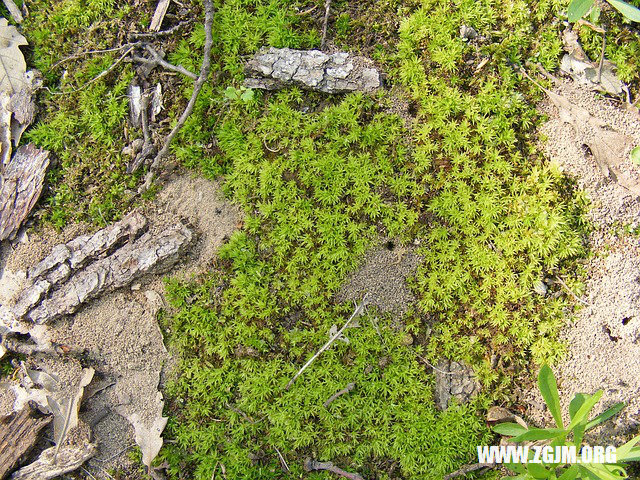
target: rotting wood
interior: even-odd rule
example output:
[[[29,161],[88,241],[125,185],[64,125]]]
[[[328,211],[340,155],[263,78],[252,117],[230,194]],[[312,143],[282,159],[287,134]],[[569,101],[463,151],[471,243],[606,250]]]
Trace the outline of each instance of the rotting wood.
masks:
[[[5,169],[0,190],[0,241],[13,237],[24,221],[39,198],[43,185],[45,173],[49,163],[49,152],[35,147],[32,143],[19,148]]]
[[[4,479],[17,465],[19,461],[33,446],[38,440],[40,431],[51,422],[52,416],[42,416],[34,409],[28,405],[19,411],[0,419],[0,479]]]
[[[319,50],[296,50],[288,48],[272,48],[262,49],[248,61],[245,67],[246,78],[244,83],[246,87],[259,89],[274,90],[292,85],[297,86],[303,89],[333,94],[357,91],[372,92],[381,87],[381,75],[369,59],[346,52],[325,53]]]
[[[56,447],[52,447],[45,450],[41,453],[37,460],[29,465],[22,468],[12,475],[11,480],[48,480],[77,469],[86,461],[96,454],[97,448],[95,444],[91,443],[86,443],[82,446],[68,445],[61,447],[54,462]]]

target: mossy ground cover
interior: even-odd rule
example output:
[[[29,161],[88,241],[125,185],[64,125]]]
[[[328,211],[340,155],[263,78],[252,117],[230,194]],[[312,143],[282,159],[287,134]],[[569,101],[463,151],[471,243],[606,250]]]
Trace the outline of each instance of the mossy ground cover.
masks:
[[[538,63],[552,71],[561,55],[561,1],[435,0],[362,3],[336,1],[329,35],[340,48],[366,53],[378,62],[395,94],[325,96],[288,88],[278,93],[255,92],[249,100],[224,93],[241,87],[243,60],[261,46],[312,48],[320,45],[321,1],[313,13],[300,15],[314,5],[290,0],[230,0],[216,3],[213,73],[172,150],[183,166],[224,181],[225,192],[246,211],[244,225],[225,245],[210,272],[188,283],[166,282],[172,307],[161,318],[169,345],[179,358],[178,374],[168,387],[169,440],[161,454],[173,478],[209,479],[224,464],[228,478],[299,478],[305,457],[331,461],[366,478],[437,478],[474,459],[475,446],[492,440],[481,415],[490,402],[508,402],[512,380],[525,377],[543,360],[552,360],[563,353],[557,338],[570,305],[563,295],[547,299],[534,293],[535,282],[559,274],[574,287],[576,260],[585,255],[585,200],[539,153],[534,127],[542,120],[534,107],[540,93],[517,73],[517,66]],[[83,56],[60,66],[56,62],[80,50],[114,48],[126,41],[115,27],[141,28],[147,24],[155,2],[143,12],[105,0],[33,2],[25,31],[32,44],[31,62],[43,71],[48,89],[40,97],[45,111],[26,137],[53,152],[59,163],[51,172],[41,215],[58,226],[81,218],[102,225],[140,201],[133,195],[140,175],[127,175],[121,154],[127,111],[126,89],[134,73],[125,63],[95,82],[91,80],[118,58],[119,52]],[[418,301],[401,320],[368,311],[348,333],[349,343],[336,342],[286,391],[288,379],[327,341],[331,326],[344,324],[354,306],[336,302],[334,295],[376,240],[388,237],[403,243],[418,241],[423,261],[410,285]],[[444,356],[472,364],[486,389],[473,403],[438,412],[433,401],[434,378],[423,358],[432,363]],[[622,26],[611,27],[607,54],[620,64],[621,76],[637,90],[637,38]],[[199,25],[169,45],[169,61],[197,71],[205,33]],[[184,81],[183,91],[170,104],[170,116],[176,119],[190,94],[190,82]],[[461,24],[473,27],[482,37],[469,43],[458,36]],[[325,408],[324,401],[351,382],[356,387]],[[401,119],[395,112],[398,97],[411,106]],[[596,40],[582,32],[587,50],[593,55]],[[285,458],[292,472],[284,473],[279,456]],[[402,341],[409,332],[416,339],[411,346]]]

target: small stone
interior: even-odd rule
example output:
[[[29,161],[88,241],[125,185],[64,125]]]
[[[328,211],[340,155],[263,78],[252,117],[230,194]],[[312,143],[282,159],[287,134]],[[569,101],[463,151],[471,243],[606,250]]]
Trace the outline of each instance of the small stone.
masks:
[[[541,280],[539,280],[535,282],[533,287],[535,292],[539,295],[544,296],[546,296],[548,289],[547,285]]]
[[[478,37],[478,35],[476,31],[471,27],[464,25],[463,24],[460,28],[460,38],[466,41],[472,40]]]
[[[141,289],[141,285],[140,283],[136,283],[132,285],[131,288],[132,291],[139,291]]]
[[[403,336],[402,340],[402,344],[408,346],[412,345],[414,343],[414,339],[412,335],[411,334],[407,334]]]

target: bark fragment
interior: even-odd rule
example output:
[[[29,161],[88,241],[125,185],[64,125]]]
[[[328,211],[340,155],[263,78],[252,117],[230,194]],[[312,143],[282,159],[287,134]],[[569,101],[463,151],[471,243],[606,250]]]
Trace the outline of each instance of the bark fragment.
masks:
[[[69,445],[61,447],[54,461],[56,447],[52,447],[43,451],[35,462],[22,468],[11,476],[11,480],[46,480],[54,478],[78,468],[87,460],[97,453],[97,448],[95,444],[86,442],[83,446]]]
[[[38,440],[40,431],[51,422],[51,416],[45,416],[39,415],[31,406],[26,405],[23,409],[10,415],[0,419],[0,479],[5,478],[9,472],[15,468],[20,460],[33,446]]]
[[[19,148],[11,160],[6,166],[0,187],[0,241],[13,237],[34,206],[42,190],[45,172],[49,164],[49,152],[36,148],[32,143]]]
[[[364,57],[354,56],[346,52],[337,52],[329,55],[318,50],[302,50],[269,48],[263,49],[248,62],[245,68],[247,76],[245,83],[246,87],[273,90],[289,85],[295,85],[307,90],[313,90],[328,93],[339,93],[357,91],[371,92],[381,86],[380,73],[372,66],[372,62]]]

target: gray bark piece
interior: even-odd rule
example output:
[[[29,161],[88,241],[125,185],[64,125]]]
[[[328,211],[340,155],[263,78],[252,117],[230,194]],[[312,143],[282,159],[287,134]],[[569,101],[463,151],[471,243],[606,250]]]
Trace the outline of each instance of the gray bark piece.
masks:
[[[19,148],[4,170],[0,189],[0,241],[13,237],[34,206],[42,190],[46,170],[49,164],[49,152],[36,148],[32,143]]]
[[[120,221],[91,235],[84,235],[76,238],[68,243],[55,246],[50,254],[33,267],[29,269],[28,276],[30,283],[18,297],[12,310],[16,316],[22,318],[44,298],[48,295],[51,289],[68,279],[71,273],[79,269],[89,260],[111,252],[126,240],[134,239],[139,235],[146,225],[146,219],[140,214],[135,212],[128,215]]]
[[[97,446],[91,443],[87,443],[82,446],[67,445],[60,448],[54,461],[56,447],[52,447],[43,451],[35,462],[22,468],[11,476],[11,480],[46,480],[54,478],[77,469],[97,452]]]
[[[38,324],[45,324],[62,316],[74,312],[84,303],[102,294],[127,285],[140,276],[157,271],[160,264],[179,254],[192,238],[191,232],[184,226],[178,225],[156,235],[149,232],[136,241],[123,246],[112,255],[103,259],[97,260],[78,272],[60,288],[56,290],[26,315],[28,319]]]
[[[447,408],[452,398],[455,398],[460,403],[465,403],[469,401],[473,395],[480,391],[480,386],[474,375],[473,369],[461,363],[446,360],[439,363],[434,371],[436,379],[436,389],[435,394],[437,406],[443,411]]]
[[[371,61],[363,57],[352,55],[346,52],[327,54],[317,50],[301,50],[268,48],[263,49],[246,63],[245,70],[247,77],[245,83],[246,87],[273,90],[292,84],[308,90],[314,90],[332,94],[356,91],[372,92],[381,86],[380,74],[372,65]]]

